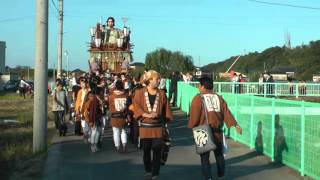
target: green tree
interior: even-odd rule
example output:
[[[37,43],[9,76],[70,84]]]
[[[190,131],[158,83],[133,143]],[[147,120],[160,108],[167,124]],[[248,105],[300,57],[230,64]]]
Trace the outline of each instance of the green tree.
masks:
[[[192,57],[188,55],[185,55],[179,51],[172,52],[172,51],[162,48],[158,49],[155,49],[157,50],[147,53],[146,57],[145,64],[146,69],[151,69],[155,70],[168,77],[170,73],[175,71],[184,72],[189,72],[194,70],[195,68],[194,66]]]
[[[137,77],[138,75],[142,75],[144,72],[145,68],[143,67],[136,67],[135,69],[131,70],[131,74],[133,77]]]

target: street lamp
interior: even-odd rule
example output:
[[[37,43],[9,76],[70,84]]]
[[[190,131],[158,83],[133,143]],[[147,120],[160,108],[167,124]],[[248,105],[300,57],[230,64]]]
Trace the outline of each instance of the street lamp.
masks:
[[[69,58],[68,60],[69,54],[67,50],[64,52],[65,57],[66,55],[67,61],[67,77],[69,80]]]

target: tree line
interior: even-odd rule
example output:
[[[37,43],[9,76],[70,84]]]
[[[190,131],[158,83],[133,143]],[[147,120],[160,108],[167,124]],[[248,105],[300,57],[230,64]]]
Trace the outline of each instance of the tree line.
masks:
[[[320,74],[320,40],[316,41],[312,41],[307,45],[301,45],[294,48],[280,47],[278,46],[269,48],[260,53],[254,52],[248,54],[240,57],[239,61],[234,65],[233,70],[244,73],[252,80],[257,80],[260,73],[264,72],[264,70],[269,71],[278,67],[292,67],[297,70],[296,75],[296,79],[307,80],[312,80],[312,74]],[[224,61],[216,63],[212,63],[202,67],[201,70],[216,73],[221,72],[225,72],[227,69],[233,62],[236,57],[230,57]]]
[[[177,71],[180,72],[190,72],[195,70],[195,67],[193,63],[193,58],[189,55],[184,55],[182,52],[178,51],[171,51],[164,48],[160,48],[148,53],[147,54],[145,60],[145,68],[148,69],[153,69],[166,76],[167,78],[173,72]]]

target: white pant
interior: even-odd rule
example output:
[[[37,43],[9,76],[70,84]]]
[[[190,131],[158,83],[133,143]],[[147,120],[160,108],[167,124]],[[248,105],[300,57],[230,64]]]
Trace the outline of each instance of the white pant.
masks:
[[[88,125],[85,120],[81,120],[81,125],[83,129],[84,136],[88,137],[90,129]]]
[[[120,131],[121,133],[121,141],[124,146],[127,142],[127,134],[125,128],[120,128],[114,127],[112,128],[113,130],[113,135],[114,143],[116,147],[120,147]]]
[[[101,127],[93,127],[95,128],[91,128],[91,132],[90,141],[91,144],[97,144],[99,141],[101,131]]]

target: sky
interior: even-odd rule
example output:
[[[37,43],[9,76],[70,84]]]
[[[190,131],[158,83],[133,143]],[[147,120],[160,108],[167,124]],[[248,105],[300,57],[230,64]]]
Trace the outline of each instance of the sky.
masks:
[[[69,69],[79,68],[83,70],[88,70],[87,61],[89,56],[87,44],[90,40],[89,29],[102,19],[103,24],[110,15],[116,18],[116,28],[123,28],[122,16],[128,18],[127,26],[131,28],[131,40],[134,45],[133,54],[134,62],[144,62],[146,54],[159,48],[165,48],[172,51],[180,51],[186,55],[192,55],[195,66],[201,66],[222,61],[232,56],[241,55],[256,51],[260,52],[270,47],[277,46],[283,46],[285,42],[285,34],[290,33],[292,46],[296,46],[320,39],[320,0],[263,0],[259,1],[251,0],[120,0],[64,0],[64,25],[63,52],[69,51]],[[19,65],[34,67],[35,48],[35,0],[13,0],[7,1],[1,0],[0,7],[0,41],[6,41],[6,65],[12,67]],[[54,6],[59,4],[58,0],[49,0],[49,52],[48,65],[51,69],[57,62],[58,13]],[[63,56],[63,68],[66,69],[66,56]]]

